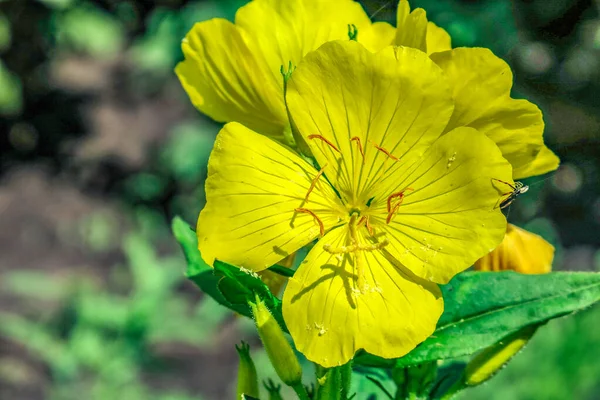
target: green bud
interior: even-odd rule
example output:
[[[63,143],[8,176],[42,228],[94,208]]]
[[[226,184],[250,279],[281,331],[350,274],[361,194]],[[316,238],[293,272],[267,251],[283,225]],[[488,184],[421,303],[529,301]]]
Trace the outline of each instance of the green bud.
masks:
[[[470,361],[467,365],[464,374],[464,383],[468,386],[476,386],[488,380],[497,372],[515,355],[527,344],[537,329],[537,326],[529,326],[507,337],[498,343],[483,350]]]
[[[238,369],[237,396],[238,399],[242,398],[243,394],[258,398],[259,394],[258,381],[256,369],[254,364],[250,355],[250,348],[248,344],[242,341],[239,347],[236,344],[236,349],[240,359]]]
[[[256,304],[249,302],[259,334],[267,354],[278,376],[286,385],[293,386],[301,385],[302,371],[297,358],[290,344],[287,340],[281,328],[264,303],[261,299],[257,297]]]

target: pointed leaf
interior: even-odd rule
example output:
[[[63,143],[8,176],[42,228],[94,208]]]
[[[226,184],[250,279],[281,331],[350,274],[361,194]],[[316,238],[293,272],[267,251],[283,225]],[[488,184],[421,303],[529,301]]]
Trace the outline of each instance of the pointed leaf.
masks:
[[[540,323],[581,310],[600,301],[600,273],[575,273],[559,272],[541,275],[524,275],[508,271],[506,272],[469,272],[458,275],[448,284],[441,287],[445,301],[445,310],[433,335],[406,356],[395,360],[387,360],[364,353],[359,353],[355,359],[355,364],[384,367],[413,365],[435,360],[454,358],[472,354],[496,343],[505,337],[525,327]]]

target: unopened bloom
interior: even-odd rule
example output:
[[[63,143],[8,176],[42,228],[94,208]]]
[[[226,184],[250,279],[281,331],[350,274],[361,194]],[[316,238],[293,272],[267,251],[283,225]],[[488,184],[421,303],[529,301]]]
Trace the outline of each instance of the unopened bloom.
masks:
[[[237,399],[241,399],[243,394],[258,398],[259,394],[258,379],[256,368],[250,354],[250,348],[248,344],[243,341],[240,346],[235,345],[239,358],[237,384]]]
[[[285,337],[284,333],[276,320],[261,299],[257,297],[256,303],[250,303],[250,305],[257,329],[263,345],[272,365],[280,379],[286,384],[290,386],[301,385],[302,371],[298,360],[290,344]]]
[[[475,269],[481,271],[503,271],[510,270],[527,274],[541,274],[551,272],[554,255],[554,247],[541,237],[516,226],[508,223],[506,234],[501,244],[491,252],[483,257],[475,263]]]
[[[388,359],[405,355],[433,332],[444,305],[437,283],[445,283],[499,244],[506,230],[506,220],[496,205],[500,195],[492,179],[511,182],[511,167],[492,140],[471,128],[458,128],[442,136],[453,112],[451,91],[440,68],[424,52],[406,47],[388,48],[373,54],[354,41],[334,41],[307,56],[289,80],[287,101],[291,117],[316,159],[316,167],[282,145],[239,124],[228,123],[218,135],[209,163],[209,175],[206,183],[207,203],[199,217],[197,230],[200,253],[209,265],[218,259],[256,271],[263,270],[318,238],[319,239],[288,283],[283,299],[284,319],[298,349],[310,359],[325,367],[345,364],[359,348]]]

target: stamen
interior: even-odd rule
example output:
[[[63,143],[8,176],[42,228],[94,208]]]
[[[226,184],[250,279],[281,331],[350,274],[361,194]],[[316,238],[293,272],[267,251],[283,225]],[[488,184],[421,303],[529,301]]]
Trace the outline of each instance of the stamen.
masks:
[[[412,188],[406,188],[401,191],[396,193],[394,193],[388,197],[387,202],[387,212],[390,213],[391,211],[391,203],[392,199],[397,198],[397,197],[400,198],[400,204],[403,200],[404,196],[404,192],[407,190],[414,191],[414,189]]]
[[[374,231],[370,224],[368,216],[363,216],[359,221],[357,225],[358,226],[360,227],[363,223],[371,236],[375,235],[374,234]]]
[[[390,158],[397,162],[399,160],[396,156],[392,155],[389,151],[384,148],[377,145],[376,143],[372,142],[372,143],[377,150],[382,152]]]
[[[321,135],[315,134],[307,136],[309,137],[307,138],[311,140],[314,139],[319,139],[321,140],[330,146],[336,151],[339,153],[341,153],[339,149],[330,141],[323,136]]]
[[[357,136],[354,137],[350,139],[351,142],[356,141],[358,145],[359,150],[362,157],[363,163],[364,165],[365,161],[365,157],[363,148],[361,142],[360,138]]]
[[[323,175],[325,167],[327,166],[327,163],[326,162],[318,172],[314,179],[312,181],[308,191],[304,199],[304,203],[308,203],[309,196],[310,194],[313,190],[319,178]]]
[[[320,236],[324,236],[324,227],[323,223],[316,214],[312,211],[308,209],[304,208],[296,208],[295,211],[297,212],[306,213],[310,215],[315,219],[319,226],[320,230]]]

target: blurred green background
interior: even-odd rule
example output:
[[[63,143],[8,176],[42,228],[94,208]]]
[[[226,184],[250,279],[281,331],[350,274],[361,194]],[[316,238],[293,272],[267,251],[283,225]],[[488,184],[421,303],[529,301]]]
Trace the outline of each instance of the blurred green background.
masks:
[[[163,0],[159,1],[73,0],[0,0],[0,393],[0,399],[155,399],[168,400],[232,398],[237,358],[233,345],[243,338],[252,343],[259,369],[273,376],[249,322],[234,317],[183,280],[184,261],[169,231],[170,218],[178,214],[193,225],[204,201],[203,184],[209,152],[219,126],[194,110],[172,71],[181,58],[180,41],[195,22],[215,17],[232,18],[244,0]],[[563,159],[561,169],[547,176],[530,179],[531,191],[511,206],[508,220],[542,235],[557,247],[555,270],[600,270],[600,31],[599,2],[592,0],[447,0],[412,0],[412,5],[425,7],[431,19],[452,33],[454,46],[486,46],[510,63],[515,73],[514,95],[535,101],[545,112],[547,144]],[[600,399],[600,308],[551,322],[536,335],[529,346],[492,381],[461,396],[470,399]],[[394,21],[396,1],[366,0],[362,4],[376,20]]]

